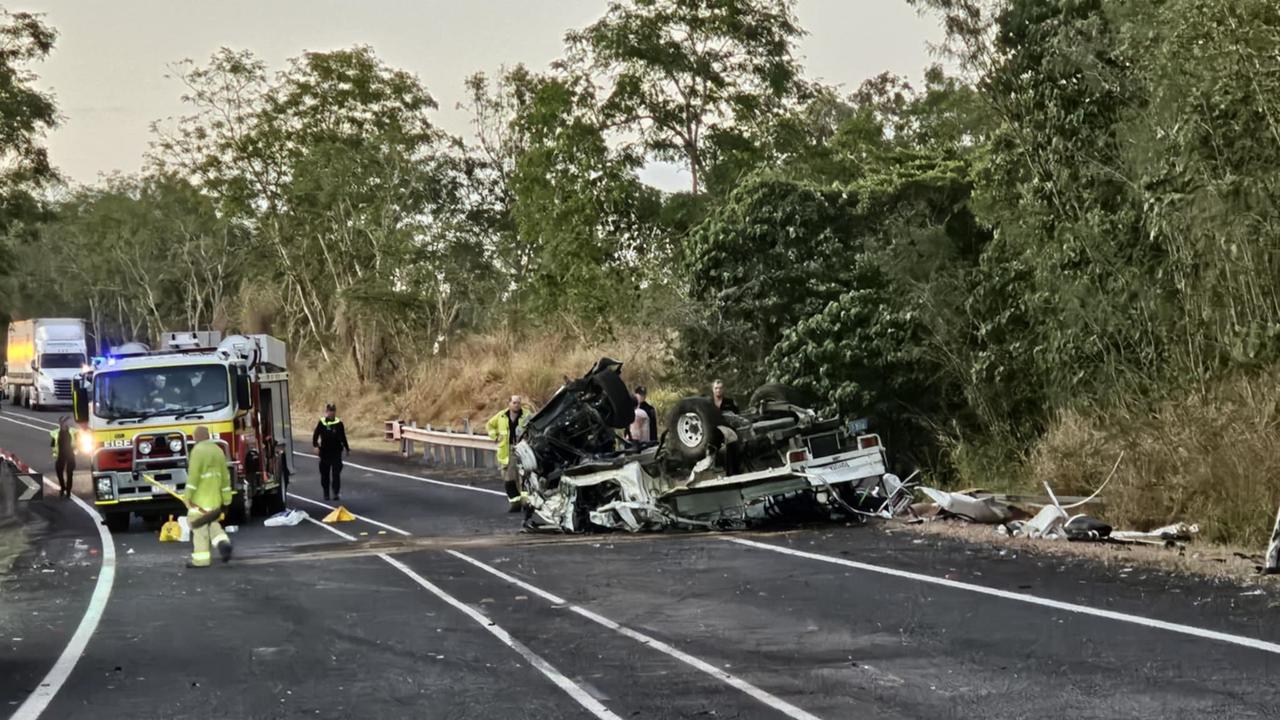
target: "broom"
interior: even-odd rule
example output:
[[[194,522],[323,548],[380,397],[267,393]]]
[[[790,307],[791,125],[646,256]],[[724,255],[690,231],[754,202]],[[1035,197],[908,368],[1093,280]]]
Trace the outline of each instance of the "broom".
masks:
[[[180,502],[189,510],[193,507],[187,500],[172,489],[143,473],[142,478],[150,484],[161,489]],[[203,514],[194,521],[189,521],[188,525],[193,529],[204,526],[221,516],[221,508],[214,511]],[[170,524],[180,528],[177,522],[171,519],[161,529],[162,534],[166,533],[166,529]],[[179,529],[175,534],[181,534]]]

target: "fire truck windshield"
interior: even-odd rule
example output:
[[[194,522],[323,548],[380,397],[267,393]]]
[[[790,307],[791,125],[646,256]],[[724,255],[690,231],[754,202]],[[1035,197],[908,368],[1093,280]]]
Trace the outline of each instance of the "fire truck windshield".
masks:
[[[214,364],[145,368],[101,372],[94,376],[94,415],[107,420],[119,420],[167,415],[178,415],[195,412],[215,412],[227,406],[230,396],[230,378],[225,366]]]

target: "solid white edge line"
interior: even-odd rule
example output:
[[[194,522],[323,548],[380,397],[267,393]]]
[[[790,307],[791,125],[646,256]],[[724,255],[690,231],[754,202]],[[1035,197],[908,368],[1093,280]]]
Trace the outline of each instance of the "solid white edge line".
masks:
[[[404,536],[410,536],[411,533],[402,529],[380,522],[359,514],[352,513],[353,516],[360,520],[392,531]],[[332,510],[337,509],[337,506],[329,505],[320,501],[315,500],[290,492],[286,492],[289,497],[323,507]]]
[[[396,472],[350,462],[344,459],[343,465],[381,474],[413,480],[420,482],[457,489],[496,495],[506,498],[505,492],[491,489],[453,483],[402,473]],[[294,455],[318,459],[318,455],[294,450]]]
[[[579,686],[485,615],[456,599],[399,561],[385,554],[379,554],[378,557],[400,571],[437,597],[463,613],[520,655],[584,708],[602,720],[623,720],[611,711]]]
[[[101,565],[96,583],[86,610],[76,631],[53,666],[37,687],[14,713],[9,720],[36,720],[46,709],[71,674],[97,628],[107,604],[113,586],[116,567],[116,555],[112,536],[103,525],[101,516],[94,508],[74,494],[71,499],[92,519],[99,534],[102,546]],[[45,484],[52,488],[57,486],[45,478]]]
[[[455,550],[448,550],[447,553],[507,582],[539,596],[556,605],[562,605],[577,614],[622,635],[674,658],[738,690],[762,703],[795,720],[820,720],[817,716],[797,707],[738,677],[653,637],[621,625],[610,619],[577,605],[569,603],[562,598]]]
[[[722,538],[727,541],[745,546],[852,568],[986,595],[1075,613],[1108,619],[1200,638],[1224,642],[1280,655],[1280,644],[1257,639],[1124,613],[1096,608],[1019,593],[907,571],[783,547],[740,538]]]

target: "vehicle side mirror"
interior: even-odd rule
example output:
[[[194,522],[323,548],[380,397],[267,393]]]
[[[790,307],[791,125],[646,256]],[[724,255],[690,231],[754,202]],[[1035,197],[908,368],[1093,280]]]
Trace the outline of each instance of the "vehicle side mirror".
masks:
[[[238,410],[249,410],[252,406],[251,384],[249,376],[242,372],[236,374],[235,379],[236,403]]]
[[[74,420],[78,423],[87,423],[89,419],[89,393],[90,383],[80,377],[76,377],[72,384],[73,404],[73,412]]]

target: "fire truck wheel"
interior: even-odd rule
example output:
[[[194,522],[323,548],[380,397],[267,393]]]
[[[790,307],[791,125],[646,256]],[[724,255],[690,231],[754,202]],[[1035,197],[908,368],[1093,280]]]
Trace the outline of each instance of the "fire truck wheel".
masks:
[[[112,533],[123,533],[128,532],[130,525],[131,513],[127,512],[120,512],[107,514],[104,519],[104,523]]]
[[[243,493],[239,493],[234,496],[232,501],[226,512],[226,524],[231,525],[240,525],[244,524],[246,517],[246,511],[244,497]]]
[[[282,484],[267,492],[260,500],[264,510],[263,514],[268,516],[274,515],[286,509],[285,488]]]

